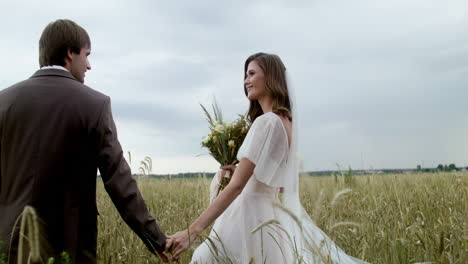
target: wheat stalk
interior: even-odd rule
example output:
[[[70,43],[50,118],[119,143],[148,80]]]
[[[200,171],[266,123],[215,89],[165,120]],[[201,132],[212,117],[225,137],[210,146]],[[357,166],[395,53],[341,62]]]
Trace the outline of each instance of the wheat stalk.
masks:
[[[24,245],[26,239],[29,246],[30,252],[28,256],[28,264],[31,260],[33,262],[37,262],[41,261],[40,252],[39,227],[37,214],[34,208],[30,206],[25,206],[25,207],[21,215],[22,215],[21,224],[19,232],[19,239],[18,254],[17,258],[18,264],[21,264],[23,261]]]

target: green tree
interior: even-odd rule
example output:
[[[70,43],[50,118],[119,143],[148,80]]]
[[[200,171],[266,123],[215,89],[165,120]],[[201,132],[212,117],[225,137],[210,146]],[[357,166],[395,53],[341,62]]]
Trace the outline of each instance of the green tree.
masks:
[[[448,166],[448,171],[457,171],[458,169],[455,164],[454,165],[453,163]]]
[[[437,170],[442,171],[444,171],[444,166],[441,164],[440,163],[437,167]]]

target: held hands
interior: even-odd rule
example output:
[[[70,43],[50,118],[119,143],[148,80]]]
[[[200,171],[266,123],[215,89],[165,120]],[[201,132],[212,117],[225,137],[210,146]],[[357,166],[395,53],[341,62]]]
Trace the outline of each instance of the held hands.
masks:
[[[166,241],[166,251],[170,252],[172,255],[172,260],[178,262],[181,253],[182,253],[188,249],[196,238],[197,238],[198,234],[194,232],[189,232],[189,229],[187,229],[182,231],[178,232],[173,235],[168,237]]]
[[[195,226],[191,226],[190,228],[176,233],[168,237],[166,241],[165,247],[165,251],[172,253],[172,261],[178,262],[181,254],[189,248],[193,242],[198,236],[198,235],[202,230],[202,228]],[[228,171],[232,177],[236,169],[236,165],[227,165],[225,166],[221,166],[222,171],[220,174],[221,178],[225,176]],[[168,257],[159,255],[163,261]]]

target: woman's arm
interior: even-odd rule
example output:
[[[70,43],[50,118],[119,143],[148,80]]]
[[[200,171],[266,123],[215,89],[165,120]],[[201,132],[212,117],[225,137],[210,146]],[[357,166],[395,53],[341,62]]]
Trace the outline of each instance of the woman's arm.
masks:
[[[252,162],[245,158],[242,158],[240,162],[232,177],[231,181],[213,202],[192,224],[189,228],[189,231],[198,234],[208,227],[216,218],[220,216],[233,201],[242,191],[245,186],[252,175],[254,170],[255,166]]]
[[[242,191],[253,173],[255,166],[256,165],[249,160],[243,157],[238,165],[230,182],[207,209],[191,224],[188,230],[181,231],[169,237],[169,239],[166,244],[166,250],[170,250],[176,260],[179,255],[189,247],[191,242],[205,229],[214,222],[216,218],[220,216]]]

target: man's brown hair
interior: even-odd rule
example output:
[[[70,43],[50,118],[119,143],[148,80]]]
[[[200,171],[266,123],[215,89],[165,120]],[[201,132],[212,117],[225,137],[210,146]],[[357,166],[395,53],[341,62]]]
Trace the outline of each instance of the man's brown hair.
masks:
[[[60,19],[50,23],[44,30],[39,41],[39,61],[40,67],[56,65],[65,66],[65,58],[69,49],[72,53],[80,54],[81,49],[87,47],[91,46],[89,35],[83,28],[71,20],[65,19]]]

